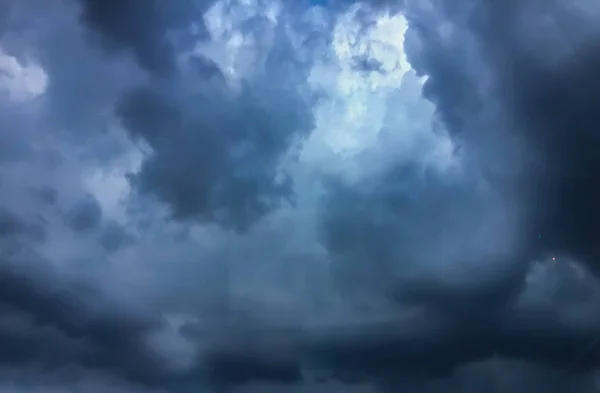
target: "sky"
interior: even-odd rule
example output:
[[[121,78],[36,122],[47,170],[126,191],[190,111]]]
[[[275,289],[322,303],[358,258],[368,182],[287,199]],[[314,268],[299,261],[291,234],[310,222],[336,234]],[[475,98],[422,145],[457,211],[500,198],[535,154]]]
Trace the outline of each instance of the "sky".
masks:
[[[382,393],[591,393],[600,391],[600,105],[600,6],[592,0],[365,0],[361,2],[346,0],[5,0],[0,2],[0,311],[0,393],[74,392],[189,393],[321,392]]]

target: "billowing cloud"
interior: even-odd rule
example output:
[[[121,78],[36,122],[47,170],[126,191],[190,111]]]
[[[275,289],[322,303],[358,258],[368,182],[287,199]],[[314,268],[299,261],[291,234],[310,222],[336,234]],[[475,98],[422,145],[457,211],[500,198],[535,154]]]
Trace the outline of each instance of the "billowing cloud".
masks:
[[[558,2],[546,5],[530,2],[495,5],[469,5],[465,2],[433,12],[416,10],[417,19],[422,14],[439,21],[437,30],[429,25],[419,25],[414,34],[415,48],[413,62],[420,72],[428,76],[425,92],[437,106],[438,112],[448,125],[450,130],[468,143],[477,143],[478,149],[494,158],[488,165],[492,167],[495,174],[520,190],[531,214],[524,223],[530,226],[531,247],[548,252],[566,252],[594,267],[598,258],[595,240],[596,226],[594,173],[596,172],[594,118],[596,111],[591,97],[595,94],[595,47],[599,33],[593,26],[598,11],[595,6],[582,2],[570,4]]]
[[[585,1],[574,2],[374,1],[357,2],[213,1],[32,1],[0,4],[0,217],[0,386],[15,390],[52,389],[178,392],[197,391],[306,391],[515,392],[595,392],[600,355],[600,286],[598,275],[595,104],[599,8]]]
[[[178,53],[178,46],[183,42],[193,43],[194,38],[201,39],[206,37],[206,30],[202,18],[203,13],[211,5],[211,1],[185,1],[167,4],[155,1],[151,3],[136,1],[117,1],[105,2],[94,0],[81,0],[81,19],[88,28],[97,33],[95,38],[99,40],[103,48],[111,52],[131,52],[142,67],[154,73],[161,74],[174,72],[176,68],[176,57]],[[183,40],[178,39],[177,35],[184,35]],[[174,43],[171,39],[170,34],[175,35]]]
[[[85,288],[70,289],[68,285],[61,286],[57,281],[46,284],[41,280],[52,280],[52,277],[33,277],[22,267],[10,269],[3,267],[2,303],[7,315],[2,324],[2,339],[5,350],[1,363],[13,367],[20,364],[40,366],[44,368],[58,368],[70,365],[112,370],[127,379],[142,381],[160,379],[160,375],[150,356],[140,349],[140,340],[151,325],[137,317],[130,317],[125,314],[120,315],[114,306],[93,303],[97,299],[86,299],[89,295],[84,292]],[[91,312],[96,306],[101,310],[96,314]]]

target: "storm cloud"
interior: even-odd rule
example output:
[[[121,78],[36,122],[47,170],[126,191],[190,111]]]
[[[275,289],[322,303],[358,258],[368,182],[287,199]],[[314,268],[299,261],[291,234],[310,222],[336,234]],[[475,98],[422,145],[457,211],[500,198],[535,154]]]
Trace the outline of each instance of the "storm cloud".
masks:
[[[0,7],[0,339],[0,385],[21,391],[37,388],[174,392],[201,391],[286,391],[533,392],[596,392],[600,354],[599,212],[596,201],[600,195],[597,124],[599,7],[588,1],[336,1],[323,2],[249,1],[33,1],[5,1]]]

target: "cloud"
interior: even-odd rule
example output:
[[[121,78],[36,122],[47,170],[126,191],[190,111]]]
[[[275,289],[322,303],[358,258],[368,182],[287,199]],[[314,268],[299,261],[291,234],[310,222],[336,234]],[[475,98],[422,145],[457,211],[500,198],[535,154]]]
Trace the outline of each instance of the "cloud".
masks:
[[[167,203],[177,219],[195,218],[207,222],[216,222],[242,230],[277,206],[279,200],[291,198],[289,180],[280,169],[280,161],[291,147],[312,130],[311,97],[298,85],[308,66],[298,61],[284,30],[265,18],[254,20],[277,37],[258,44],[258,50],[265,53],[263,70],[233,86],[216,63],[193,47],[182,47],[177,43],[184,39],[176,33],[185,34],[192,30],[205,32],[196,35],[195,40],[209,38],[201,17],[209,4],[197,8],[193,2],[160,8],[158,4],[146,9],[134,3],[119,3],[119,13],[102,3],[85,2],[83,21],[116,48],[130,49],[139,65],[153,74],[172,76],[149,81],[124,93],[116,105],[116,115],[133,139],[145,142],[151,151],[144,160],[139,173],[132,175],[132,184],[143,194],[150,194]],[[261,39],[257,32],[247,33],[247,39]],[[274,78],[281,78],[283,85],[270,83]],[[170,43],[170,34],[174,34],[176,42]],[[184,173],[195,173],[195,176],[180,176]],[[187,52],[187,60],[181,56]]]
[[[531,215],[526,221],[530,228],[531,247],[548,252],[566,252],[594,267],[598,258],[595,242],[595,182],[596,162],[593,152],[597,143],[593,129],[595,110],[592,98],[595,93],[595,47],[599,32],[592,26],[597,14],[597,8],[584,2],[571,5],[559,2],[542,6],[534,2],[506,3],[501,6],[483,5],[474,6],[465,2],[444,11],[425,13],[432,20],[442,20],[447,29],[437,31],[430,25],[419,25],[414,35],[419,47],[412,55],[415,66],[429,77],[425,89],[452,132],[469,143],[486,144],[476,149],[491,155],[498,176],[511,177],[508,181],[522,193]],[[484,127],[492,119],[498,119],[494,127]]]
[[[278,168],[281,160],[294,141],[294,137],[309,133],[312,121],[309,107],[294,92],[271,87],[260,82],[257,86],[243,85],[241,90],[232,97],[219,97],[222,93],[213,90],[208,97],[192,97],[183,102],[151,89],[135,90],[120,103],[118,115],[134,138],[143,138],[153,151],[143,162],[140,172],[132,177],[133,183],[141,192],[154,194],[171,207],[174,217],[180,219],[197,218],[203,221],[216,222],[243,230],[270,211],[282,199],[289,199],[291,195],[290,185]],[[184,173],[196,173],[192,176],[179,176]]]
[[[317,5],[270,1],[158,2],[78,0],[69,2],[7,3],[11,15],[0,20],[0,250],[0,299],[1,383],[16,391],[38,389],[38,383],[57,389],[181,392],[188,391],[459,391],[595,391],[600,347],[599,283],[595,272],[594,81],[597,9],[585,3],[506,2],[501,5],[470,2],[333,2]]]
[[[144,336],[157,326],[158,321],[138,315],[133,315],[104,299],[91,287],[67,282],[54,275],[52,271],[44,271],[35,265],[42,261],[23,260],[17,257],[2,259],[2,287],[0,298],[4,314],[0,330],[0,339],[5,350],[0,361],[4,366],[13,367],[37,366],[47,370],[59,370],[69,367],[81,367],[113,373],[128,381],[153,385],[165,376],[156,356],[143,345]]]
[[[88,196],[77,202],[67,214],[67,221],[69,226],[76,231],[83,231],[96,228],[100,225],[102,218],[102,210],[98,201],[93,196],[89,195]]]
[[[88,28],[97,33],[104,48],[110,52],[131,52],[141,66],[151,72],[159,74],[167,74],[176,71],[176,57],[184,44],[193,44],[194,39],[206,39],[208,34],[202,19],[204,13],[213,2],[205,0],[199,2],[188,0],[176,3],[164,4],[160,2],[144,3],[137,0],[104,2],[95,0],[79,0],[82,7],[81,19]]]
[[[517,305],[528,290],[527,277],[531,261],[555,253],[572,257],[589,266],[595,266],[594,246],[593,167],[593,103],[593,82],[584,84],[595,68],[591,47],[596,39],[590,27],[577,29],[560,6],[537,6],[532,2],[496,5],[478,4],[465,1],[443,6],[437,3],[406,4],[409,23],[406,42],[409,59],[418,75],[427,77],[422,94],[435,105],[437,114],[458,149],[453,154],[460,170],[439,173],[428,164],[398,154],[396,163],[357,181],[334,187],[322,212],[324,243],[332,253],[343,292],[350,303],[365,310],[394,307],[401,313],[411,304],[423,308],[428,321],[418,325],[439,331],[409,334],[397,333],[399,327],[392,323],[388,331],[373,333],[370,341],[367,327],[358,330],[353,337],[331,349],[331,358],[344,372],[383,375],[388,364],[391,376],[401,371],[428,374],[453,371],[457,365],[498,355],[576,368],[594,365],[594,349],[576,362],[578,351],[597,334],[597,324],[591,319],[575,326],[557,316],[526,317]],[[560,42],[543,42],[529,24],[549,12],[559,14],[550,19],[550,29],[561,23],[573,27],[561,33],[570,39],[568,46]],[[554,332],[551,337],[537,334],[540,327]],[[553,44],[563,51],[561,57],[549,51]]]
[[[101,235],[99,239],[100,244],[109,252],[114,252],[118,250],[122,247],[126,246],[134,242],[135,240],[134,236],[127,232],[127,230],[121,226],[118,222],[114,221],[109,221],[105,226]]]

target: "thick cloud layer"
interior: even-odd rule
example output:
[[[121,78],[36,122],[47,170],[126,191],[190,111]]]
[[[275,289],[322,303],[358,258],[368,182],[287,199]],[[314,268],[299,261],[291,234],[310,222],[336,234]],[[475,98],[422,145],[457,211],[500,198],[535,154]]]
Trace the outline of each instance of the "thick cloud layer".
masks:
[[[211,3],[210,1],[194,1],[188,0],[167,4],[158,1],[146,2],[141,2],[137,0],[127,1],[114,1],[80,0],[83,9],[81,16],[82,20],[89,28],[98,33],[100,41],[106,49],[112,52],[130,51],[142,67],[154,73],[161,74],[175,72],[178,47],[182,42],[190,44],[190,40],[195,38],[205,39],[207,33],[201,17]],[[176,37],[174,42],[170,39],[169,34],[184,35],[184,37]],[[194,33],[189,33],[193,27]]]
[[[481,49],[473,55],[465,54],[464,58],[480,62],[480,67],[438,70],[443,65],[433,52],[416,54],[422,72],[430,75],[426,89],[453,131],[458,132],[468,129],[474,113],[480,116],[488,116],[495,111],[509,119],[506,126],[485,130],[484,134],[496,133],[526,145],[518,167],[518,173],[511,173],[512,181],[521,181],[516,187],[525,187],[531,199],[532,221],[531,238],[540,237],[540,248],[544,250],[566,252],[594,266],[598,257],[595,242],[595,174],[596,170],[594,124],[595,108],[591,98],[595,93],[595,47],[598,36],[593,26],[597,12],[592,5],[554,3],[546,5],[528,2],[470,7],[458,5],[449,10],[452,22]],[[420,35],[424,47],[430,46],[429,41],[437,41],[440,46],[443,38],[427,31]],[[461,79],[465,80],[458,96],[454,84]],[[490,94],[496,99],[486,102],[480,94]],[[466,69],[474,69],[474,74],[466,74]],[[482,131],[470,130],[473,135]],[[498,137],[485,135],[485,139]],[[447,47],[448,55],[453,48]],[[509,146],[516,150],[520,146]]]
[[[436,368],[436,359],[446,366],[496,354],[555,363],[560,361],[572,367],[594,362],[589,358],[579,358],[576,350],[566,357],[570,344],[577,348],[597,334],[597,327],[562,335],[556,332],[573,329],[549,316],[537,318],[520,314],[518,297],[526,295],[528,261],[554,254],[575,258],[595,270],[596,263],[595,164],[594,97],[595,76],[593,11],[580,21],[577,12],[584,16],[586,8],[566,10],[567,5],[529,2],[487,3],[456,2],[433,4],[409,4],[407,10],[413,29],[408,31],[409,58],[418,73],[427,76],[423,94],[435,104],[437,113],[460,148],[460,158],[469,165],[477,164],[480,173],[471,173],[494,197],[489,199],[473,184],[459,198],[452,198],[462,187],[452,183],[447,174],[440,178],[423,170],[415,176],[411,164],[385,170],[380,178],[353,186],[352,191],[333,194],[331,203],[339,208],[346,199],[350,204],[325,221],[330,247],[341,260],[342,270],[353,264],[377,268],[362,270],[348,269],[356,275],[349,291],[353,296],[370,281],[374,284],[366,291],[390,297],[385,291],[393,288],[392,302],[420,302],[428,308],[439,308],[435,315],[450,319],[443,332],[434,336],[441,341],[432,345],[437,356],[424,356],[426,367]],[[430,271],[423,282],[418,276],[431,265],[440,276],[431,283]],[[412,339],[391,352],[400,353],[418,340]],[[383,340],[380,347],[393,347],[395,340]],[[450,334],[450,351],[444,344],[444,334]],[[556,33],[542,42],[541,34]],[[408,365],[416,365],[418,358],[409,358]],[[414,351],[421,356],[428,351],[422,348]],[[366,354],[357,350],[362,364]],[[459,280],[451,274],[467,275]],[[454,279],[461,283],[452,288]],[[341,359],[350,359],[347,352]]]
[[[600,361],[600,293],[598,248],[596,99],[600,8],[588,1],[372,1],[368,2],[188,1],[30,1],[0,4],[0,206],[0,382],[8,389],[162,391],[278,391],[539,392],[595,392]]]
[[[107,371],[127,380],[153,384],[159,382],[163,377],[159,362],[152,359],[151,353],[143,347],[143,336],[152,329],[153,319],[145,320],[136,315],[128,315],[129,311],[118,310],[117,304],[103,304],[85,287],[68,285],[51,276],[39,274],[33,275],[29,270],[35,268],[30,266],[9,268],[3,265],[1,299],[5,316],[2,323],[1,339],[3,348],[2,364],[10,367],[35,366],[50,370],[67,366],[87,367]],[[27,264],[27,261],[13,261],[13,263]]]
[[[170,205],[176,219],[195,217],[203,221],[216,222],[242,230],[267,213],[281,200],[291,198],[289,179],[280,171],[279,162],[295,141],[294,136],[305,137],[312,128],[311,102],[298,82],[306,72],[306,65],[299,62],[283,27],[271,33],[276,35],[268,41],[257,32],[252,32],[260,45],[272,46],[264,59],[264,69],[236,88],[227,82],[217,63],[194,50],[194,46],[210,38],[201,16],[210,4],[200,5],[196,2],[183,2],[167,6],[161,3],[112,2],[85,1],[82,20],[114,48],[131,50],[140,66],[159,78],[125,93],[117,104],[116,115],[134,139],[142,139],[152,151],[142,164],[140,172],[131,178],[142,193],[151,193]],[[268,28],[272,22],[261,16],[256,16],[254,22]],[[192,51],[182,60],[180,53]],[[272,86],[271,81],[276,79],[281,83]]]

